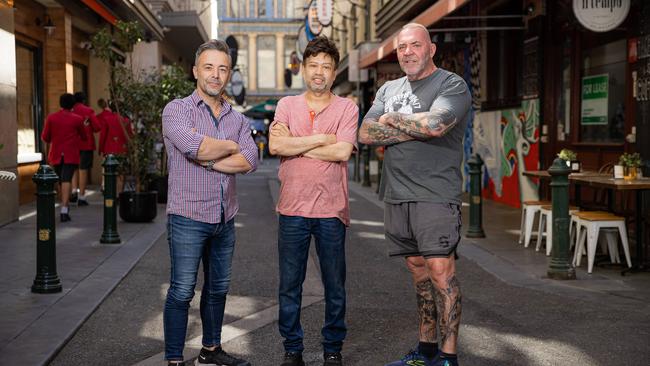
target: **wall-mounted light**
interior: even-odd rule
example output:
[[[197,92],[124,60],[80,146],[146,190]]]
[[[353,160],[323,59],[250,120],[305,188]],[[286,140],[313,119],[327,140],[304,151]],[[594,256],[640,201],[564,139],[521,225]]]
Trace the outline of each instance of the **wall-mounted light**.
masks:
[[[56,27],[52,21],[52,19],[46,14],[43,21],[39,18],[36,18],[36,22],[35,22],[37,26],[42,26],[46,32],[47,36],[50,36],[54,34]]]
[[[525,11],[526,11],[526,15],[530,16],[531,15],[535,12],[535,4],[532,2],[531,2],[527,4]]]

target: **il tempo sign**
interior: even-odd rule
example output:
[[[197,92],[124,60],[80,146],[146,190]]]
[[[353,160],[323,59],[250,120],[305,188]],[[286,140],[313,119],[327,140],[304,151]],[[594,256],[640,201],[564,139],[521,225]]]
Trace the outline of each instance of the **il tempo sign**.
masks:
[[[573,0],[573,6],[574,14],[579,22],[587,29],[597,32],[605,32],[617,28],[626,18],[630,8],[630,0]]]

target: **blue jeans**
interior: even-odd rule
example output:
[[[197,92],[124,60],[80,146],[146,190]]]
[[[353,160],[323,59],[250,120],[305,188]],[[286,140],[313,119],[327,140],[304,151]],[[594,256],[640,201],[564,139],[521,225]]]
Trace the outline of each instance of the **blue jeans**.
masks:
[[[300,352],[304,351],[303,340],[303,330],[300,323],[302,292],[302,285],[305,280],[310,242],[313,234],[319,260],[326,301],[325,320],[322,330],[324,352],[340,352],[347,331],[345,323],[346,296],[345,291],[346,266],[345,261],[345,245],[346,227],[338,218],[310,218],[280,215],[278,239],[280,278],[279,299],[279,331],[284,340],[284,347],[287,352]]]
[[[203,260],[204,283],[201,295],[200,310],[203,334],[202,344],[207,347],[220,345],[225,304],[231,276],[231,267],[235,241],[234,218],[225,223],[211,224],[200,222],[176,215],[168,215],[168,238],[171,262],[171,277],[164,310],[165,360],[182,360],[188,321],[188,310],[193,297],[196,283],[199,261]]]

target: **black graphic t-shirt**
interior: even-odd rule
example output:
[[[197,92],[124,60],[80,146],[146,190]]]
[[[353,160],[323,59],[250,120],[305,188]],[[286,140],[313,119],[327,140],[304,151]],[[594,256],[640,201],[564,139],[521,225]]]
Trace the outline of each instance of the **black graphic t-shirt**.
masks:
[[[438,68],[434,73],[423,79],[411,82],[405,77],[385,83],[378,91],[372,106],[364,118],[379,119],[384,113],[395,112],[410,114],[430,111],[434,108],[442,108],[451,111],[459,122],[443,137],[422,141],[408,141],[388,146],[385,151],[383,172],[380,189],[380,198],[389,203],[421,201],[443,203],[461,203],[462,183],[461,167],[463,155],[462,141],[470,116],[471,97],[466,84],[460,76],[443,69]]]

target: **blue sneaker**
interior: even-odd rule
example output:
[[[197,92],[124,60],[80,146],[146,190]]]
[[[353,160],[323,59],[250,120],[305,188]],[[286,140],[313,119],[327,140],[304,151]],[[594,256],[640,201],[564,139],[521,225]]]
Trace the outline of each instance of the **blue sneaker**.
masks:
[[[437,366],[437,364],[434,364],[434,359],[428,359],[423,355],[419,353],[417,349],[413,349],[400,360],[384,365],[387,366]]]
[[[458,366],[458,362],[457,359],[443,359],[438,356],[433,360],[434,361],[430,364],[433,366]]]

